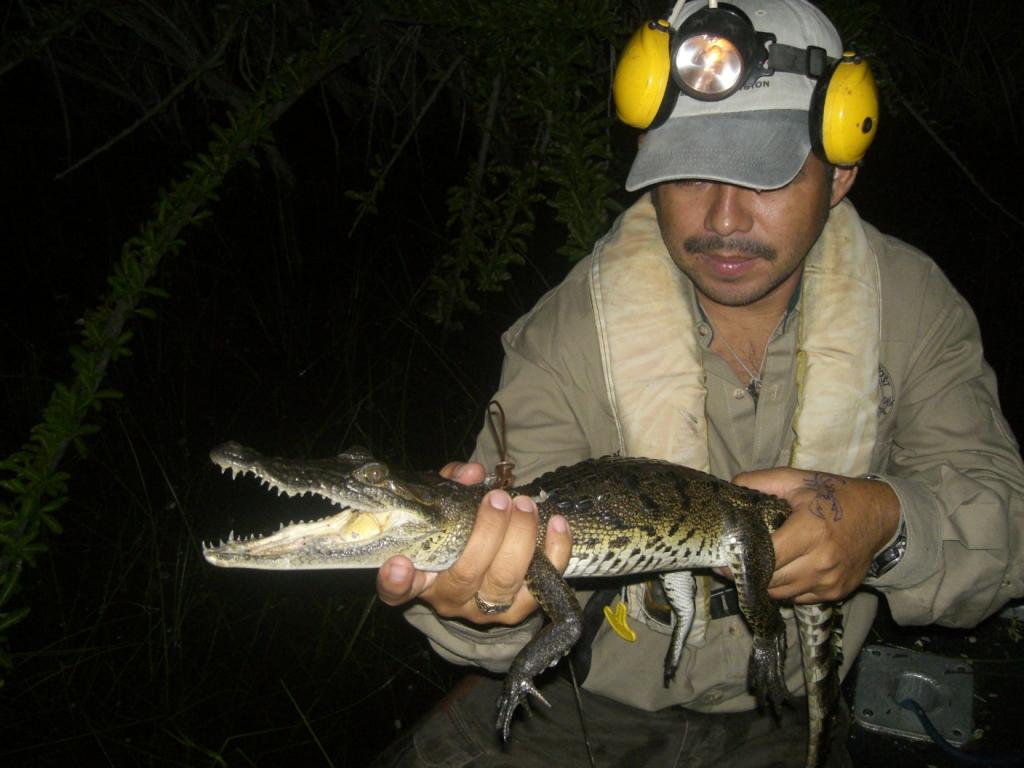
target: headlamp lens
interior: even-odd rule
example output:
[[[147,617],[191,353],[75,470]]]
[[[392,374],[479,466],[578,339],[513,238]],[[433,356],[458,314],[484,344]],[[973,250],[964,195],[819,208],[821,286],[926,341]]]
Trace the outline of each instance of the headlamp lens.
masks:
[[[674,65],[680,85],[697,97],[712,98],[721,97],[730,93],[740,84],[740,79],[744,72],[744,63],[742,54],[733,42],[722,36],[710,34],[699,34],[684,40],[676,51]]]

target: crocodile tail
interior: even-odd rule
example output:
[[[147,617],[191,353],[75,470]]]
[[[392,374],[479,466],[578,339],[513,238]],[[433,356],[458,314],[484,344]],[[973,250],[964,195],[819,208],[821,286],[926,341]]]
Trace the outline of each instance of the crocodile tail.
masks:
[[[845,657],[843,647],[844,621],[844,615],[841,610],[842,603],[834,603],[831,628],[831,637],[833,661],[834,665],[837,670],[842,666]]]
[[[794,605],[794,610],[800,635],[803,669],[807,692],[809,729],[809,738],[806,765],[810,768],[824,764],[831,740],[839,702],[839,689],[838,662],[836,655],[838,640],[834,628],[837,613],[830,604]]]

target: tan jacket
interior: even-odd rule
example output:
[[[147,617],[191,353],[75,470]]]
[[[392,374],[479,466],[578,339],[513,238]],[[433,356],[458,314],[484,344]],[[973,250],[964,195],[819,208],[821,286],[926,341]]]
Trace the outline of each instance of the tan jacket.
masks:
[[[999,408],[994,374],[983,359],[979,330],[973,312],[932,261],[914,248],[865,225],[868,242],[880,265],[882,310],[879,424],[871,471],[884,477],[898,494],[907,526],[907,552],[899,564],[870,586],[885,596],[899,623],[972,626],[1024,591],[1024,472],[1017,444]],[[589,284],[590,261],[588,257],[503,336],[506,359],[497,395],[509,416],[508,439],[519,483],[557,467],[620,450],[618,429],[609,400]],[[670,630],[631,605],[636,642],[626,642],[603,623],[595,640],[587,689],[650,711],[677,703],[706,712],[753,709],[754,701],[745,688],[751,635],[740,615],[710,621],[700,642],[688,643],[673,686],[662,687],[662,667]],[[758,408],[721,357],[706,352],[708,439],[712,473],[727,479],[741,471],[786,465],[790,454],[796,394],[795,354],[799,309],[792,311],[769,344]],[[514,628],[481,629],[462,622],[441,620],[426,606],[416,605],[406,611],[407,620],[427,634],[433,647],[448,660],[502,672],[541,623],[539,615]],[[875,618],[876,592],[863,588],[844,604],[846,672]],[[795,692],[803,687],[795,628],[788,618],[787,684]],[[482,430],[474,459],[492,467],[498,459],[487,429]],[[705,351],[711,343],[712,328],[700,322],[692,331]]]

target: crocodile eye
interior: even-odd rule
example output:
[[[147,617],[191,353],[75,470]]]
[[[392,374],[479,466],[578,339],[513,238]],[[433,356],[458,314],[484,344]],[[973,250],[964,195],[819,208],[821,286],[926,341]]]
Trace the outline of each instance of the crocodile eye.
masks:
[[[359,467],[353,474],[356,479],[361,482],[370,485],[378,485],[384,482],[388,476],[388,470],[386,466],[382,464],[374,462]]]

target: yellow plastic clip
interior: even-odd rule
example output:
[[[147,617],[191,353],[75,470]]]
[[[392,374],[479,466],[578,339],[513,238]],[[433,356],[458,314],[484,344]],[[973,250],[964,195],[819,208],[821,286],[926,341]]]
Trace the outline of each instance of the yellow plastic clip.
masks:
[[[614,613],[609,606],[605,606],[603,610],[606,619],[611,627],[620,637],[628,642],[635,642],[637,638],[636,634],[629,625],[627,619],[627,609],[625,603],[619,602],[615,607]]]

